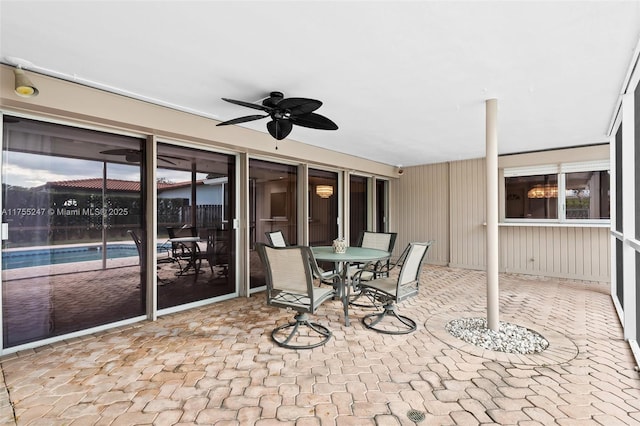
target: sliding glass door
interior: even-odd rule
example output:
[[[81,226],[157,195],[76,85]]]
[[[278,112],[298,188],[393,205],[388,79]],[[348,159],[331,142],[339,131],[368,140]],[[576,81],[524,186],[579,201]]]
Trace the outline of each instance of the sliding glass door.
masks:
[[[235,292],[236,237],[232,221],[235,216],[235,156],[165,144],[158,144],[156,178],[158,230],[157,237],[159,242],[158,267],[158,308],[163,309],[205,300]]]
[[[309,231],[309,245],[331,245],[334,239],[338,238],[338,202],[339,198],[338,189],[338,174],[335,172],[324,171],[315,169],[309,169],[308,173],[309,185],[309,217],[308,221]]]
[[[376,206],[375,210],[376,214],[375,223],[376,223],[375,232],[388,232],[387,226],[388,202],[387,203],[388,185],[388,180],[375,179],[376,202]]]
[[[3,116],[2,204],[3,239],[2,246],[3,349],[144,315],[144,300],[138,253],[128,231],[143,228],[144,202],[140,163],[143,139],[117,135],[9,116]]]
[[[367,182],[368,178],[361,176],[351,175],[349,187],[350,187],[349,208],[350,215],[349,220],[349,245],[355,245],[358,241],[360,233],[368,229],[367,226],[368,201],[367,190]]]
[[[263,267],[254,249],[256,242],[268,242],[264,232],[281,230],[287,243],[291,245],[298,244],[297,225],[297,167],[295,166],[254,159],[249,160],[249,206],[250,228],[250,288],[256,288],[265,286]]]

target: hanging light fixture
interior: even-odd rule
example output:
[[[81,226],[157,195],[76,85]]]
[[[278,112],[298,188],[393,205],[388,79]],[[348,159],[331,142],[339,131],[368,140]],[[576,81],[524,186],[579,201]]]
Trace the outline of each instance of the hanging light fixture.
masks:
[[[333,194],[333,186],[329,185],[317,185],[316,188],[316,194],[320,197],[324,199],[326,199],[332,196]]]
[[[543,185],[536,185],[529,190],[526,196],[531,199],[553,198],[557,198],[558,194],[558,190],[556,185],[547,184]]]
[[[39,91],[26,75],[21,67],[17,66],[14,70],[15,80],[15,88],[14,90],[17,95],[25,98],[34,97],[38,95]]]

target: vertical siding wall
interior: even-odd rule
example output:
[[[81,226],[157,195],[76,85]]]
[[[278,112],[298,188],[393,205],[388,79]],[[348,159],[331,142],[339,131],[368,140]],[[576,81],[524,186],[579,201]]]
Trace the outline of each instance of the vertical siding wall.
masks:
[[[398,256],[402,249],[411,241],[434,239],[435,243],[427,259],[427,263],[482,270],[486,269],[486,229],[485,225],[486,203],[486,176],[484,158],[447,163],[408,167],[403,175],[393,183],[395,188],[391,209],[398,237],[394,254]],[[608,282],[610,278],[610,248],[608,227],[570,226],[509,226],[500,226],[500,271]]]
[[[389,230],[398,232],[394,253],[396,259],[409,242],[435,240],[434,245],[430,248],[426,261],[430,263],[444,265],[448,264],[449,254],[449,166],[446,162],[440,164],[410,167],[394,183],[394,197],[390,210],[397,225]]]
[[[610,278],[610,255],[609,228],[553,226],[537,227],[505,226],[500,228],[500,245],[502,269],[507,272],[511,272],[608,282]]]
[[[450,266],[486,270],[486,172],[484,159],[471,160],[452,162],[450,166],[451,209],[450,214],[451,227],[450,231],[451,241]]]

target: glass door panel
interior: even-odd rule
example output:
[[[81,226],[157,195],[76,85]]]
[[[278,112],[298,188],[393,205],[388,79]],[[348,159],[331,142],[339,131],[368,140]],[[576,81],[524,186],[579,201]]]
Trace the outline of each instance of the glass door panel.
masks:
[[[144,203],[140,164],[142,140],[134,138],[15,117],[3,116],[2,220],[9,231],[2,243],[3,347],[7,348],[66,334],[138,316],[144,314],[143,277],[137,248],[128,231],[143,229]]]
[[[350,177],[350,205],[349,209],[350,215],[349,238],[349,245],[354,245],[358,242],[359,236],[362,231],[367,230],[367,208],[368,204],[367,189],[367,178],[365,177],[352,175]]]
[[[376,190],[376,232],[387,232],[387,193],[388,181],[384,180],[375,180]]]
[[[265,232],[281,230],[287,243],[292,246],[298,243],[297,232],[297,167],[253,159],[249,160],[249,191],[250,241],[250,288],[256,288],[265,286],[263,267],[254,249],[255,243],[260,242],[267,243]]]
[[[308,173],[309,179],[309,244],[313,246],[330,245],[338,236],[338,173],[313,169],[309,169]]]
[[[204,300],[235,292],[235,278],[235,232],[232,223],[235,213],[235,156],[163,144],[158,144],[156,183],[158,202],[157,212],[158,220],[157,238],[159,243],[158,266],[158,308],[163,309]]]

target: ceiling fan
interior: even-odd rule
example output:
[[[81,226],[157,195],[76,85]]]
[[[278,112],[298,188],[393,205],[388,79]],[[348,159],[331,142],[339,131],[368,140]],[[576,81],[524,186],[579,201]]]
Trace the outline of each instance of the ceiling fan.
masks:
[[[265,99],[259,104],[225,98],[223,100],[234,104],[262,111],[266,113],[265,115],[251,115],[238,118],[219,123],[217,126],[231,125],[247,122],[264,118],[271,117],[271,121],[267,122],[267,129],[271,136],[278,140],[284,139],[288,136],[292,129],[293,124],[309,128],[324,130],[337,130],[338,126],[331,120],[319,114],[313,112],[322,106],[322,102],[318,100],[303,98],[285,98],[282,92],[275,91],[270,93],[269,97]]]
[[[114,149],[110,150],[106,150],[99,153],[103,154],[121,156],[125,156],[125,160],[130,163],[140,163],[142,156],[140,150],[130,149]],[[172,165],[176,165],[176,163],[168,159],[177,160],[184,160],[183,158],[164,155],[158,155],[158,160],[161,160]]]

